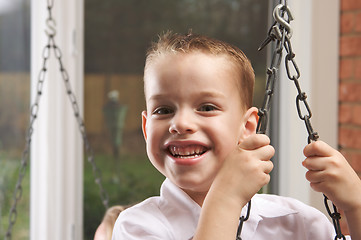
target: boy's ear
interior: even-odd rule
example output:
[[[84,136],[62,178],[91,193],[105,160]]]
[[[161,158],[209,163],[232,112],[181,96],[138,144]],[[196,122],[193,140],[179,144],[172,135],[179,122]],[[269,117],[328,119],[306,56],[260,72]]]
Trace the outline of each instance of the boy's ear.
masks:
[[[147,113],[146,111],[142,111],[142,128],[144,139],[147,140],[146,124],[147,120]]]
[[[244,116],[244,127],[243,138],[246,138],[251,135],[256,133],[257,126],[258,120],[258,109],[255,107],[250,107],[252,108],[248,109]]]

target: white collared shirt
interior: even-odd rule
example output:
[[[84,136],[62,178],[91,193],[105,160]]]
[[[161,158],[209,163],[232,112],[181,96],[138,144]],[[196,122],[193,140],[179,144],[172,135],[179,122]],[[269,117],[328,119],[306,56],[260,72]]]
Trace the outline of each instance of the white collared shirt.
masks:
[[[185,193],[170,181],[167,178],[162,185],[161,189],[161,193],[159,197],[152,197],[122,212],[119,216],[114,227],[112,240],[178,240],[189,240],[194,236],[201,211],[201,207],[196,203]],[[335,236],[334,228],[326,216],[317,210],[294,199],[274,195],[260,194],[256,194],[252,199],[251,213],[249,219],[243,224],[242,235],[242,239],[247,240],[261,240],[265,239],[290,240],[333,240]],[[246,208],[245,206],[241,213],[245,214]]]

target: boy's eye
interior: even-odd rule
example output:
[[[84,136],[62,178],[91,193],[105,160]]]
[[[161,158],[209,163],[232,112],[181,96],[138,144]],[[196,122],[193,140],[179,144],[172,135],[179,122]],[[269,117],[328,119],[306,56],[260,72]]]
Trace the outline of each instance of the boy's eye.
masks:
[[[213,111],[217,110],[217,108],[215,106],[208,104],[204,105],[203,105],[197,110],[206,112]]]
[[[153,114],[160,115],[172,114],[173,112],[173,110],[169,108],[165,107],[159,107],[161,108],[157,108],[154,112],[153,110]]]

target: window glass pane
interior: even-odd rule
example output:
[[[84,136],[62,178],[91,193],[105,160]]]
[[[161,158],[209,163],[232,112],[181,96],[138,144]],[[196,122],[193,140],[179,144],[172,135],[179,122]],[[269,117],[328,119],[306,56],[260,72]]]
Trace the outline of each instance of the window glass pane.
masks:
[[[85,110],[84,117],[89,138],[96,154],[96,162],[102,172],[103,183],[110,196],[110,205],[135,203],[151,195],[158,194],[160,184],[164,178],[154,169],[147,159],[144,142],[141,130],[141,112],[145,107],[144,102],[142,77],[146,50],[149,46],[151,40],[155,40],[158,34],[167,30],[171,30],[175,32],[186,33],[190,28],[195,33],[205,34],[231,43],[240,47],[251,60],[256,72],[257,77],[255,91],[255,105],[259,106],[263,99],[266,63],[266,54],[257,52],[257,48],[266,36],[268,25],[268,1],[258,0],[150,0],[108,0],[104,1],[86,0],[85,5]],[[84,182],[84,238],[91,238],[104,213],[94,179],[89,164],[85,163]]]
[[[0,239],[3,239],[9,227],[9,211],[13,203],[13,195],[18,178],[20,165],[22,154],[25,144],[25,134],[29,119],[30,81],[30,0],[15,0],[13,1],[0,1],[0,212],[1,216],[0,235]],[[17,215],[15,225],[12,232],[12,239],[29,239],[29,169],[27,169],[26,174],[22,182],[23,191],[20,200],[17,205]]]

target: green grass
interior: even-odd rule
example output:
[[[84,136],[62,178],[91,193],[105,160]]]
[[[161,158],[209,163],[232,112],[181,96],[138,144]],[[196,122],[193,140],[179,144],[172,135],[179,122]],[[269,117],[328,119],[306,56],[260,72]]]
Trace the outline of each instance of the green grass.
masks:
[[[120,156],[118,160],[106,155],[95,155],[95,161],[97,166],[100,170],[102,175],[102,183],[109,196],[109,206],[120,204],[130,204],[138,202],[150,196],[158,195],[160,186],[164,178],[150,163],[144,154],[128,154]],[[18,171],[20,164],[20,156],[6,156],[5,153],[0,152],[0,210],[1,216],[0,235],[0,239],[3,239],[8,227],[8,222],[9,210],[13,202],[13,193],[18,177]],[[103,217],[105,210],[101,202],[98,185],[94,182],[94,178],[90,164],[84,159],[84,239],[92,239],[94,235],[95,231]],[[22,240],[29,239],[29,204],[30,200],[29,171],[29,166],[22,183],[23,187],[23,194],[17,206],[18,215],[12,233],[12,239]]]
[[[128,155],[121,155],[118,161],[109,156],[104,155],[95,157],[96,164],[102,172],[102,183],[109,196],[109,206],[122,204],[133,204],[143,200],[150,196],[158,195],[160,186],[164,178],[150,163],[145,154],[136,154]],[[98,186],[94,181],[94,177],[89,163],[85,161],[84,174],[84,239],[92,239],[95,231],[103,217],[105,209],[102,205]]]
[[[19,171],[20,163],[20,156],[15,155],[13,156],[6,155],[0,152],[0,212],[1,216],[0,235],[0,239],[4,239],[6,233],[9,226],[9,213],[10,209],[13,204],[13,195],[16,184],[18,180]],[[29,172],[29,168],[27,168],[26,174],[22,182],[23,194],[22,192],[21,199],[17,205],[17,209],[18,215],[17,215],[15,224],[12,231],[12,239],[22,240],[29,239],[29,203],[30,195]]]

